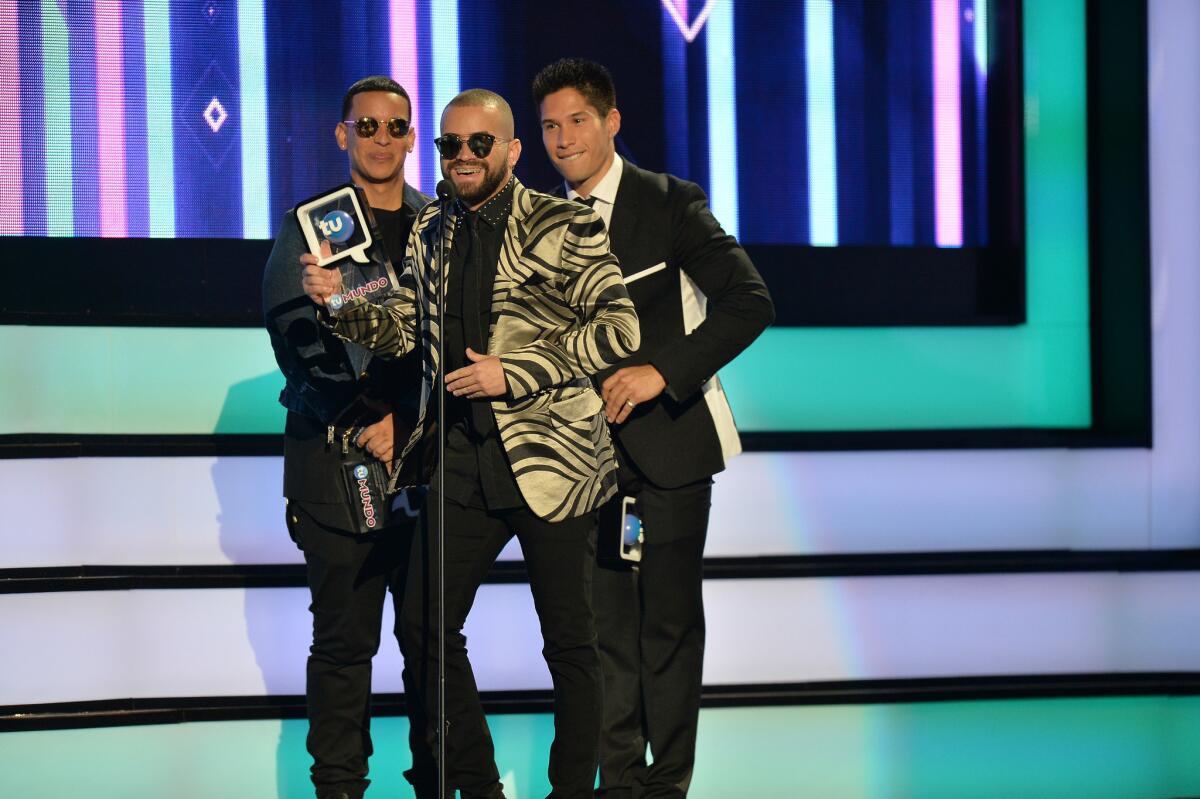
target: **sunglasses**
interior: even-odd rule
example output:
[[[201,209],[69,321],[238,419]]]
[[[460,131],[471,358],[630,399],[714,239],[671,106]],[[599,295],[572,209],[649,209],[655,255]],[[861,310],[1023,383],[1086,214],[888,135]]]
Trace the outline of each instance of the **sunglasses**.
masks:
[[[476,132],[465,138],[460,137],[455,134],[444,134],[433,141],[437,148],[442,159],[451,160],[456,159],[461,149],[462,144],[466,144],[471,152],[478,158],[485,158],[490,154],[495,143],[505,143],[513,141],[512,139],[499,138],[492,134],[483,132]]]
[[[344,124],[348,126],[352,125],[358,137],[366,139],[374,138],[379,128],[380,120],[365,116],[355,120],[344,120]],[[404,138],[409,133],[409,121],[398,117],[394,117],[386,120],[386,128],[390,137],[396,139]]]

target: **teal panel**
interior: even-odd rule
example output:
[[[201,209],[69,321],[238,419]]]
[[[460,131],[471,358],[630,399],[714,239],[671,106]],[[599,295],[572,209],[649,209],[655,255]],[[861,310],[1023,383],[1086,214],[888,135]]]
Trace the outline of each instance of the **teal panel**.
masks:
[[[1020,328],[866,329],[844,330],[793,328],[772,329],[721,373],[740,430],[869,430],[938,428],[1087,426],[1090,422],[1089,334],[1086,326],[1032,326]]]
[[[1088,255],[1085,6],[1083,0],[1023,3],[1024,42],[1027,274],[1027,308],[1030,327],[1085,326],[1088,322]]]
[[[878,705],[708,709],[702,713],[691,799],[726,799],[750,796],[766,799],[1026,799],[1150,799],[1200,795],[1200,697],[1122,697]],[[0,795],[34,799],[86,796],[90,799],[133,799],[168,796],[178,799],[299,799],[312,796],[304,741],[307,723],[298,720],[218,722],[0,734]],[[508,799],[539,799],[550,791],[545,771],[553,727],[548,715],[490,716],[498,763]],[[374,719],[370,797],[412,797],[401,773],[409,764],[406,720],[395,718]]]
[[[247,329],[112,328],[0,326],[0,433],[103,433],[116,434],[263,433],[282,432],[284,412],[277,401],[283,380],[277,369],[265,330]]]

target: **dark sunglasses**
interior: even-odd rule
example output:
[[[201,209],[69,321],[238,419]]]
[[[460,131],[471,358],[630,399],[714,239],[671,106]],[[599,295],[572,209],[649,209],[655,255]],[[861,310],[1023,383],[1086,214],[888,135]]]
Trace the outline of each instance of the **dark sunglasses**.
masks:
[[[465,142],[472,154],[479,158],[485,158],[490,154],[495,143],[505,143],[513,141],[512,139],[499,138],[492,134],[483,132],[476,132],[465,138],[460,137],[455,134],[445,134],[433,140],[442,159],[451,160],[457,158],[462,146]]]
[[[366,139],[375,137],[380,125],[380,121],[371,117],[364,116],[356,120],[343,120],[348,127],[352,125],[358,137]],[[394,117],[386,120],[386,128],[390,137],[397,139],[405,137],[409,131],[409,121],[398,117]]]

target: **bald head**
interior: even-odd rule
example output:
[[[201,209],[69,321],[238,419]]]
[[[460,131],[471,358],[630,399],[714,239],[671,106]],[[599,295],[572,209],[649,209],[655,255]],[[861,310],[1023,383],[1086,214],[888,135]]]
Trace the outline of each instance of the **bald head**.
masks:
[[[511,108],[507,101],[500,95],[487,89],[477,88],[466,90],[455,96],[448,104],[442,115],[444,121],[448,109],[458,107],[485,108],[493,112],[491,116],[497,128],[494,132],[505,138],[512,138],[515,134],[515,123]]]

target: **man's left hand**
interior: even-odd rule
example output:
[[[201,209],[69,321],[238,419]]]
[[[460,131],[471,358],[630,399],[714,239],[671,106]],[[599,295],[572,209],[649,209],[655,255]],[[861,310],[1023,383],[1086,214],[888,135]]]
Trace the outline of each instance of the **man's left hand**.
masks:
[[[605,415],[609,423],[623,423],[638,404],[652,400],[657,397],[665,390],[666,382],[660,372],[651,364],[621,368],[602,383],[602,397],[605,402]]]
[[[357,437],[355,443],[385,464],[386,469],[390,476],[392,468],[392,460],[394,456],[394,415],[389,412],[380,421],[366,427]]]
[[[445,375],[446,389],[456,396],[471,399],[500,396],[507,393],[508,389],[504,369],[499,357],[476,353],[470,348],[466,348],[466,355],[472,364]]]

